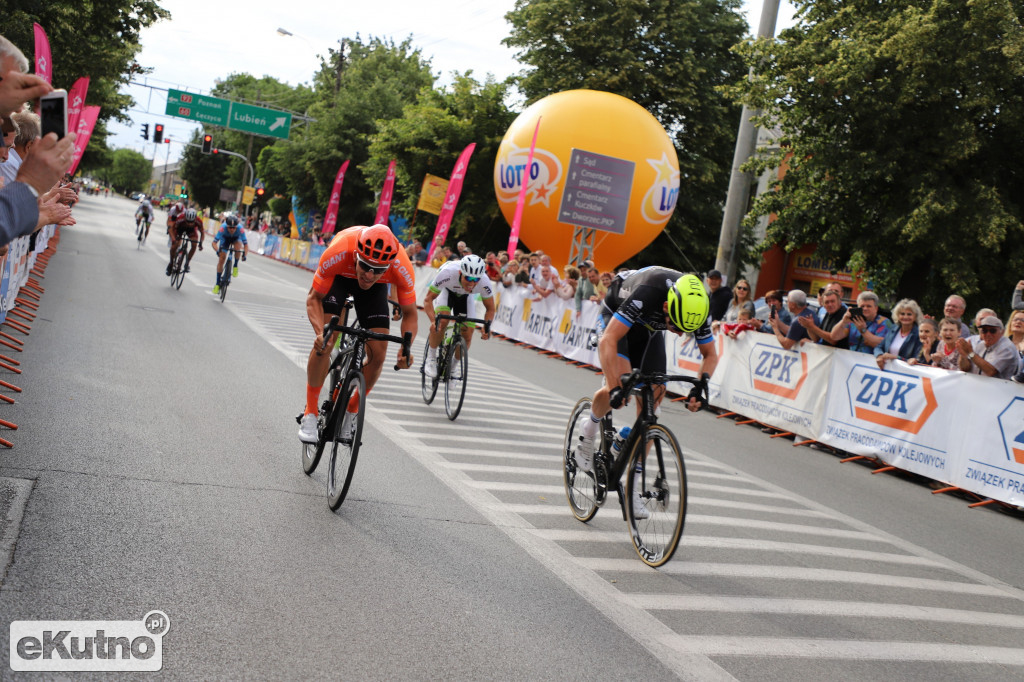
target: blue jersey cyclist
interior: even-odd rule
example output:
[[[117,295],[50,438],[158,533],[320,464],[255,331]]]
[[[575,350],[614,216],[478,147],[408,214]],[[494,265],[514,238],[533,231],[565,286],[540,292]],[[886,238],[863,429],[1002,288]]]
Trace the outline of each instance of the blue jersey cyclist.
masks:
[[[580,436],[575,455],[577,465],[584,471],[593,471],[593,455],[601,421],[611,410],[611,393],[620,388],[620,377],[635,368],[646,373],[666,373],[665,330],[680,335],[684,333],[693,334],[702,356],[700,372],[705,384],[717,365],[718,358],[710,325],[708,296],[703,284],[697,276],[662,267],[649,267],[617,276],[608,288],[602,312],[606,325],[598,345],[598,355],[606,382],[594,395],[590,414],[581,415]],[[691,411],[697,412],[702,404],[701,387],[695,386],[685,406]],[[654,386],[655,408],[660,404],[666,390],[664,385]],[[637,411],[642,408],[637,399]]]
[[[437,350],[449,321],[444,319],[436,330],[434,326],[436,316],[435,311],[454,315],[467,314],[467,301],[471,294],[478,293],[485,308],[484,320],[493,320],[495,314],[494,299],[494,285],[485,274],[486,264],[479,256],[471,254],[458,260],[445,263],[438,271],[429,287],[423,301],[423,309],[431,324],[428,340],[429,348],[424,361],[423,371],[429,378],[437,378]],[[462,332],[468,348],[471,343],[473,331],[473,323]],[[486,341],[490,336],[489,332],[481,330],[481,338]]]
[[[239,250],[236,242],[241,241],[243,249],[241,253],[242,261],[246,260],[248,249],[247,239],[244,231],[240,226],[238,217],[230,214],[225,219],[213,240],[213,247],[218,256],[218,263],[216,271],[216,283],[213,289],[213,294],[219,294],[224,263],[226,257],[229,251],[234,251],[234,263],[231,276],[238,277],[238,264]]]

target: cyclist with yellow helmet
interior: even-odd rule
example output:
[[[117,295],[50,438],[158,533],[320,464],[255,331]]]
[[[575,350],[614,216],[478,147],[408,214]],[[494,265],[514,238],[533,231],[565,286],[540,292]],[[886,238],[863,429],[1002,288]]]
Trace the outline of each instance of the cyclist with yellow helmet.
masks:
[[[611,411],[611,397],[620,387],[620,376],[637,368],[644,372],[664,373],[666,369],[666,353],[664,331],[693,334],[702,355],[700,372],[704,382],[703,387],[696,385],[689,395],[686,407],[695,413],[706,403],[707,381],[717,365],[718,358],[710,325],[708,296],[703,284],[697,276],[662,267],[654,266],[622,273],[615,277],[606,294],[602,314],[605,324],[604,332],[598,344],[598,355],[606,382],[594,395],[590,414],[582,415],[581,434],[575,457],[578,465],[585,471],[591,471],[596,440],[599,436],[601,419]],[[665,394],[665,385],[653,387],[657,407]]]

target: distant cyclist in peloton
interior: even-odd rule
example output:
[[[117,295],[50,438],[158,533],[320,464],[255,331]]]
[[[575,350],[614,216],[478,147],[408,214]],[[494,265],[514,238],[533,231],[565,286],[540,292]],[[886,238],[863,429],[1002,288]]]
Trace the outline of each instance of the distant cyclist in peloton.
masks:
[[[449,320],[441,321],[440,328],[435,331],[434,324],[436,316],[435,311],[454,315],[467,314],[467,302],[469,295],[475,292],[479,294],[485,309],[484,319],[489,321],[493,319],[495,314],[494,299],[494,285],[485,274],[486,264],[479,256],[470,254],[456,261],[449,261],[442,265],[429,287],[423,302],[423,309],[431,324],[429,335],[429,350],[425,359],[424,372],[429,378],[436,378],[437,372],[436,354]],[[468,347],[472,340],[473,330],[471,326],[462,331]],[[481,338],[486,341],[490,338],[490,333],[481,329]]]
[[[225,219],[212,242],[214,250],[218,255],[218,263],[216,271],[216,283],[213,289],[214,294],[220,294],[221,275],[226,257],[233,257],[234,246],[239,239],[243,246],[242,260],[246,261],[248,250],[247,238],[244,230],[239,227],[239,217],[230,214]],[[231,272],[231,277],[238,277],[237,258]]]
[[[179,217],[181,217],[185,209],[184,203],[179,201],[174,203],[169,207],[167,221],[166,223],[168,236],[171,230],[174,226]]]
[[[606,326],[598,345],[598,354],[606,382],[594,395],[590,414],[581,415],[581,434],[575,455],[578,467],[591,472],[601,419],[611,411],[610,397],[613,390],[620,388],[620,376],[636,368],[645,373],[664,373],[666,369],[665,330],[680,335],[684,333],[693,334],[702,355],[700,373],[705,383],[717,366],[718,358],[710,325],[708,294],[701,280],[695,275],[657,266],[618,275],[612,282],[604,299],[602,313]],[[695,386],[688,396],[687,409],[694,412],[701,408],[700,387]],[[656,410],[665,393],[665,385],[654,386]]]
[[[141,241],[148,237],[150,226],[154,219],[154,210],[149,199],[144,197],[141,201],[135,214],[137,229],[144,219],[146,223],[145,233],[139,235],[138,240]]]
[[[202,226],[202,222],[194,208],[187,208],[174,224],[171,231],[172,243],[170,250],[170,259],[166,271],[167,276],[171,274],[175,252],[182,238],[190,238],[194,240],[189,251],[188,257],[190,261],[194,256],[198,244],[199,251],[203,250],[204,233]],[[185,272],[189,272],[191,267],[186,265]]]
[[[317,422],[319,395],[330,365],[330,351],[337,337],[336,331],[329,338],[323,338],[323,330],[331,316],[340,314],[342,304],[349,296],[353,297],[356,316],[362,328],[379,333],[389,333],[388,284],[393,284],[402,314],[401,331],[416,336],[418,321],[412,263],[387,226],[378,224],[369,227],[357,226],[346,229],[337,234],[320,258],[306,302],[307,315],[316,335],[307,365],[307,383],[305,411],[300,423],[299,438],[302,442],[315,443],[318,437]],[[381,374],[387,345],[387,341],[367,340],[365,364],[362,369],[368,394]],[[404,369],[411,367],[413,356],[403,357],[399,350],[398,366]],[[348,406],[349,413],[358,410],[358,395],[354,393]],[[348,419],[342,424],[355,424],[355,420]]]

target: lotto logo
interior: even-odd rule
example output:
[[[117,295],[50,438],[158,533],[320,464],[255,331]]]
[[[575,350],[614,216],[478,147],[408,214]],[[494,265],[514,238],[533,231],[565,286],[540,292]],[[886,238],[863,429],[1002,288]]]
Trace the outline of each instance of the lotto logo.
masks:
[[[1024,398],[1017,397],[1011,400],[1007,407],[998,415],[998,421],[1006,454],[1009,461],[1024,465],[1024,431],[1021,430],[1024,423]]]
[[[770,346],[758,344],[751,349],[750,362],[752,384],[756,390],[786,398],[795,400],[804,384],[808,373],[808,361],[805,354],[795,350],[789,351]]]
[[[866,366],[858,365],[851,372],[847,380],[847,388],[853,413],[856,418],[876,424],[914,434],[918,434],[938,405],[931,383],[931,379],[892,371],[883,371]]]

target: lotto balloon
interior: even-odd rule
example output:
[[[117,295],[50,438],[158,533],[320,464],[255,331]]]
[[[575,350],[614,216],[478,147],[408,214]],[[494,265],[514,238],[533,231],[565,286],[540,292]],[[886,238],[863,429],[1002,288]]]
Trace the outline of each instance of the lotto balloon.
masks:
[[[575,225],[596,229],[594,263],[602,270],[611,270],[649,245],[665,227],[674,210],[679,190],[679,168],[674,146],[660,123],[638,104],[615,94],[586,90],[575,90],[550,95],[527,108],[510,126],[499,148],[494,169],[494,185],[499,204],[507,221],[511,225],[522,182],[528,183],[519,240],[531,250],[544,250],[558,267],[568,263]],[[540,126],[531,169],[526,169],[530,143],[539,117]]]

